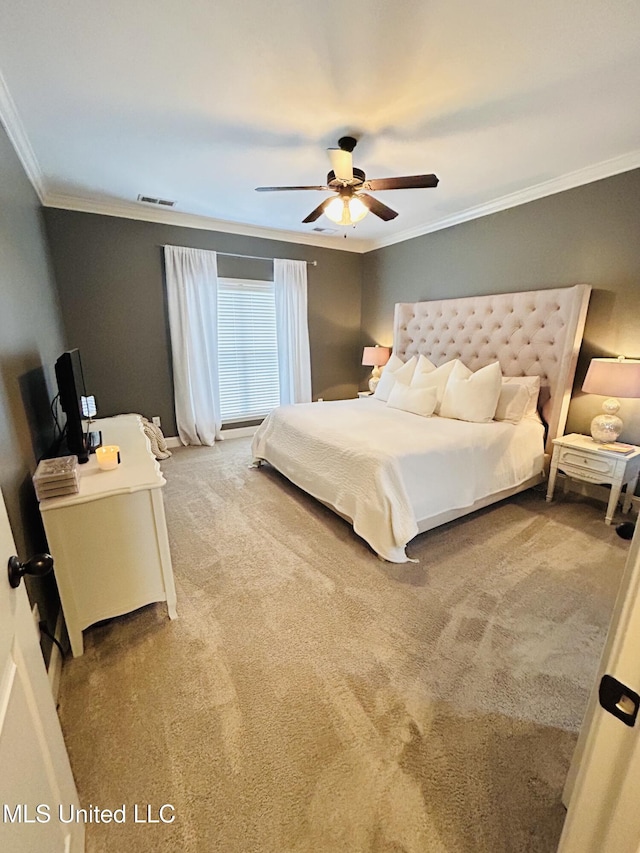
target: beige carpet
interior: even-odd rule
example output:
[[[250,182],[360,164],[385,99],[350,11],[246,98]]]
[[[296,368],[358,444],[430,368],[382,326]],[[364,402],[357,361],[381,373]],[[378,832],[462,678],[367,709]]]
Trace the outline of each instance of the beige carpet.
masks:
[[[266,468],[249,470],[249,441],[241,439],[206,448],[180,449],[164,463],[166,507],[178,593],[179,620],[171,623],[159,603],[85,632],[86,655],[64,666],[60,713],[82,803],[107,808],[173,804],[177,817],[172,825],[125,824],[88,826],[88,853],[152,851],[243,853],[454,853],[555,850],[565,814],[559,798],[601,649],[628,547],[604,521],[604,505],[569,496],[547,506],[542,492],[533,491],[417,538],[408,549],[420,564],[393,565],[379,561],[347,524]]]

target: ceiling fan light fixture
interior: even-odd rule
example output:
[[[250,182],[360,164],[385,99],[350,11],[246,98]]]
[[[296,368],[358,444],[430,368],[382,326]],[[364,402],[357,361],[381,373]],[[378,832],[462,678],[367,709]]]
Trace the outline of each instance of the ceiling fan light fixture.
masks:
[[[344,205],[342,197],[336,197],[330,201],[328,205],[324,209],[324,213],[329,219],[337,224],[342,224],[342,221],[344,213]]]
[[[328,204],[324,210],[325,215],[332,221],[340,225],[348,226],[356,223],[360,221],[366,216],[369,211],[368,207],[356,196],[339,196],[334,199]]]
[[[353,167],[352,153],[358,141],[353,137],[343,137],[338,140],[339,149],[328,149],[332,167],[327,176],[326,186],[281,186],[257,187],[256,191],[262,192],[319,190],[323,192],[333,190],[338,196],[326,198],[302,220],[303,224],[315,223],[324,213],[332,222],[342,226],[351,226],[364,219],[369,212],[386,223],[398,217],[399,213],[369,194],[371,191],[409,189],[433,188],[438,185],[440,179],[434,174],[430,174],[371,179],[367,179],[364,170]]]
[[[350,198],[349,209],[352,222],[357,222],[363,219],[369,213],[369,208],[365,205],[361,199],[354,195]]]

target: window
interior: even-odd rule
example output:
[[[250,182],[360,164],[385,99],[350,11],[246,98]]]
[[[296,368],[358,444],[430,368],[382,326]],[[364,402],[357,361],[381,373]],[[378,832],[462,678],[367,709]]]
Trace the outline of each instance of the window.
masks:
[[[221,415],[223,423],[253,419],[266,416],[280,401],[274,286],[274,282],[219,278],[218,283],[218,348]]]

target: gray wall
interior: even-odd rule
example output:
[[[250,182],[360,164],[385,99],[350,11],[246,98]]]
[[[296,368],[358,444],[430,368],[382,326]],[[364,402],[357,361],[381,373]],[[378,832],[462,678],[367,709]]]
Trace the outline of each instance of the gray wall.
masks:
[[[68,341],[81,350],[87,389],[96,396],[101,417],[133,410],[149,417],[160,414],[165,435],[176,435],[162,246],[172,244],[240,254],[319,261],[317,266],[308,266],[308,301],[313,395],[329,399],[353,396],[361,377],[360,342],[361,257],[351,253],[277,241],[48,208],[44,211]],[[272,263],[219,258],[219,275],[253,278],[272,278]]]
[[[363,261],[362,294],[362,324],[363,342],[391,343],[393,304],[400,302],[517,291],[589,283],[593,289],[566,432],[589,433],[589,421],[600,409],[602,398],[580,393],[580,387],[591,357],[623,354],[629,357],[640,357],[640,170],[635,170],[521,206],[366,254]],[[620,414],[626,425],[621,438],[640,444],[640,401],[623,400]]]
[[[52,443],[53,435],[50,402],[56,392],[53,364],[64,347],[63,331],[38,198],[25,174],[4,129],[0,124],[0,480],[19,556],[24,559],[34,553],[45,549],[46,544],[31,479],[37,460]],[[38,601],[42,616],[47,618],[50,628],[54,627],[58,601],[54,582],[51,578],[27,583],[30,597]]]

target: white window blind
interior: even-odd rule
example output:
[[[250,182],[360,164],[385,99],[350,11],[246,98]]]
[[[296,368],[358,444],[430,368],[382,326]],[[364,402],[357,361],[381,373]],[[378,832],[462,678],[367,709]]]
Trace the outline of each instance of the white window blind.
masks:
[[[278,406],[280,397],[276,330],[274,282],[218,278],[218,349],[221,416],[224,423],[266,416],[272,409]]]

